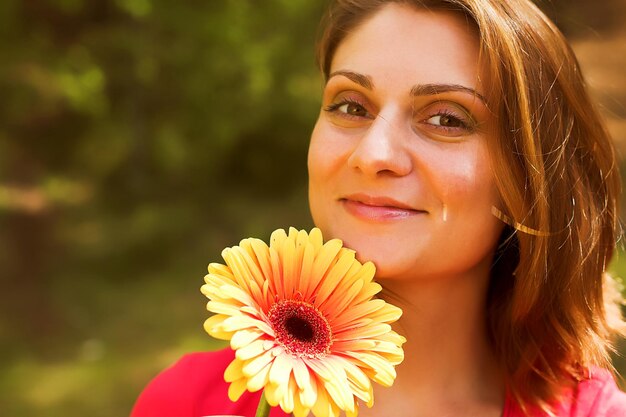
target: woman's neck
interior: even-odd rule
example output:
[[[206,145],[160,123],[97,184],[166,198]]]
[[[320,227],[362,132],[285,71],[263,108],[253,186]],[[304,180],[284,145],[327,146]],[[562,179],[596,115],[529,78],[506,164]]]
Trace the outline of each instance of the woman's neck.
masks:
[[[452,278],[438,279],[382,282],[387,291],[389,301],[403,309],[403,316],[397,324],[396,330],[407,338],[404,362],[397,367],[398,376],[392,389],[380,388],[374,391],[377,403],[376,414],[383,415],[386,402],[393,407],[393,416],[415,416],[454,415],[470,416],[475,415],[484,417],[499,416],[504,402],[503,386],[488,338],[485,309],[489,270],[479,273],[473,273]]]

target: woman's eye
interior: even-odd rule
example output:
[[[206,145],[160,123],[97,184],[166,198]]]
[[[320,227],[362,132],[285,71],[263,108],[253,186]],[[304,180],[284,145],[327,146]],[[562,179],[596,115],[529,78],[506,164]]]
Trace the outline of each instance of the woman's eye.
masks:
[[[341,105],[336,109],[339,111],[346,114],[354,116],[363,117],[367,116],[367,111],[360,105],[356,103],[346,103]]]
[[[466,128],[466,123],[455,116],[442,114],[438,114],[427,119],[426,122],[427,123],[438,126],[452,128]]]
[[[424,128],[429,130],[438,135],[453,137],[468,135],[474,132],[476,128],[476,124],[471,116],[465,111],[457,108],[456,106],[452,108],[448,105],[438,105],[423,110],[420,123]]]
[[[354,101],[343,100],[343,101],[336,103],[330,105],[325,108],[326,111],[340,115],[344,115],[353,118],[371,118],[371,115],[365,107],[359,103]]]

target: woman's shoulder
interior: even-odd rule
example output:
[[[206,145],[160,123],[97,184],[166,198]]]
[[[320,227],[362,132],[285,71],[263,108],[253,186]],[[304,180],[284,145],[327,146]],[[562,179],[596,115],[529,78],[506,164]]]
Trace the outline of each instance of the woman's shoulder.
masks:
[[[225,383],[222,378],[223,372],[228,364],[234,357],[234,353],[230,348],[217,351],[192,353],[184,355],[175,363],[155,376],[144,389],[138,398],[131,413],[131,417],[191,416],[196,415],[196,411],[205,395],[212,396],[223,390]],[[227,394],[223,399],[228,400]]]
[[[227,366],[234,358],[234,351],[227,348],[218,351],[193,353],[184,355],[174,364],[157,375],[146,387],[139,396],[131,413],[131,417],[190,417],[221,414],[246,416],[255,414],[256,409],[260,396],[260,392],[254,393],[245,392],[235,404],[228,399],[228,385],[224,380],[223,375]],[[271,416],[284,416],[277,410],[272,410]]]
[[[581,381],[574,387],[568,390],[554,406],[553,410],[556,417],[626,417],[626,394],[619,389],[611,372],[601,368],[592,368],[589,373],[589,377]],[[507,407],[505,407],[504,417],[548,417],[546,413],[533,408],[525,414],[511,401],[507,398]]]
[[[617,385],[612,373],[606,369],[600,368],[594,368],[590,370],[590,377],[580,382],[574,391],[570,416],[575,417],[613,417],[626,416],[626,394]]]

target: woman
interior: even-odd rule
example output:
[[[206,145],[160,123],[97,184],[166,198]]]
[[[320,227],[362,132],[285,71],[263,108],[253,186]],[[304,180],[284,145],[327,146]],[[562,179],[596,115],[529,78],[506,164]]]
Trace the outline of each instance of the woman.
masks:
[[[373,260],[387,296],[405,311],[397,330],[407,337],[406,354],[393,388],[376,391],[376,407],[361,411],[360,416],[611,416],[626,415],[626,395],[619,391],[608,369],[611,339],[624,329],[605,270],[612,256],[618,231],[619,177],[611,141],[587,95],[575,57],[557,29],[530,1],[470,0],[427,1],[337,0],[331,7],[319,47],[319,63],[326,81],[320,115],[312,135],[309,153],[309,198],[313,219],[327,237],[340,238],[364,260]],[[160,415],[253,414],[259,395],[246,396],[230,407],[221,373],[232,358],[231,351],[189,356],[154,380],[137,402],[133,416]]]

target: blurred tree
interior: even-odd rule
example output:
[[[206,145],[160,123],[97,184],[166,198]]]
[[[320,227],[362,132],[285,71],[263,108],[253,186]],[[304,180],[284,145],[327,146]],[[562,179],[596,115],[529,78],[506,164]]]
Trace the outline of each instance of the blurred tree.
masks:
[[[54,318],[54,310],[45,296],[47,280],[53,279],[54,259],[64,253],[64,262],[84,254],[60,236],[73,220],[89,217],[103,229],[115,228],[112,223],[126,222],[130,236],[107,236],[101,239],[98,263],[115,254],[134,258],[158,239],[162,253],[195,227],[189,222],[180,229],[167,227],[167,207],[176,207],[179,219],[200,212],[217,224],[230,215],[221,201],[242,193],[263,199],[287,196],[304,183],[306,142],[318,102],[319,84],[312,57],[315,30],[322,3],[298,0],[247,1],[242,0],[175,2],[144,0],[6,0],[0,7],[2,65],[0,69],[0,86],[4,99],[0,105],[0,217],[4,224],[0,247],[5,247],[3,280],[11,289],[0,302],[5,310],[17,308],[27,322],[49,327],[36,317]],[[157,217],[135,237],[131,223],[147,213]],[[37,312],[17,301],[34,297],[42,310]]]

